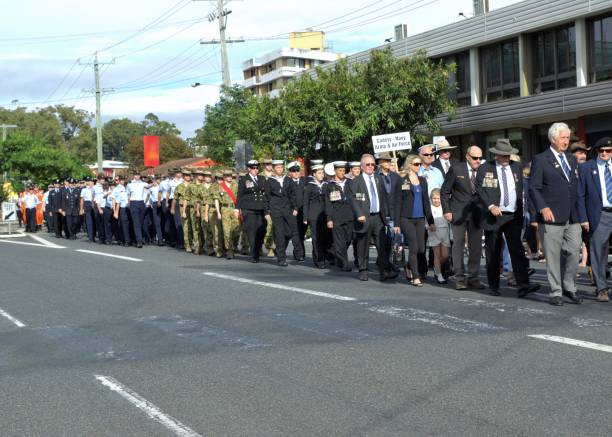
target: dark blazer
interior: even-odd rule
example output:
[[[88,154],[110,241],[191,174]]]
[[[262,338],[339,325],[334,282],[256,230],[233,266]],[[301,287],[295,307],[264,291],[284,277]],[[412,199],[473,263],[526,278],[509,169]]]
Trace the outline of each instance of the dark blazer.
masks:
[[[577,201],[578,219],[581,224],[587,222],[590,224],[589,229],[590,236],[595,231],[599,223],[603,205],[602,194],[602,190],[598,168],[596,159],[592,159],[580,165],[578,173],[579,177],[577,192]]]
[[[273,177],[267,179],[266,188],[266,193],[269,203],[269,209],[271,214],[279,214],[293,211],[296,207],[294,184],[288,176],[284,176],[282,185]]]
[[[476,189],[484,212],[484,215],[482,223],[485,230],[496,230],[501,223],[500,218],[492,215],[488,209],[490,205],[500,206],[501,192],[501,181],[498,181],[496,166],[496,161],[492,160],[481,165],[477,174],[477,185]],[[518,163],[511,161],[509,165],[515,184],[517,201],[514,217],[518,222],[522,224],[523,216],[523,183],[522,166]],[[488,184],[484,182],[485,178],[488,180],[494,180],[494,186],[484,186]]]
[[[361,216],[370,217],[370,206],[371,206],[369,194],[365,178],[366,175],[362,173],[356,178],[352,180],[349,186],[349,200],[353,209],[354,218],[356,219]],[[379,211],[383,223],[385,223],[388,216],[388,200],[386,192],[380,176],[374,175],[379,202]]]
[[[61,189],[58,188],[57,191],[54,188],[50,190],[48,197],[48,205],[47,212],[57,213],[61,206]]]
[[[60,208],[64,211],[66,215],[73,216],[78,216],[80,212],[80,190],[76,188],[63,188],[61,192],[60,199]]]
[[[480,225],[482,214],[480,199],[477,193],[472,193],[472,189],[470,181],[470,174],[467,163],[460,163],[462,164],[451,166],[446,176],[441,189],[441,205],[445,214],[450,212],[453,215],[452,224],[458,225],[462,224],[466,221],[472,221],[478,226]]]
[[[304,219],[314,223],[319,219],[324,218],[325,206],[325,193],[326,183],[322,183],[320,187],[313,181],[306,183],[304,191],[303,215]]]
[[[300,177],[297,182],[290,178],[293,188],[295,203],[295,207],[298,211],[302,209],[304,205],[304,191],[306,187],[307,182],[305,177]]]
[[[413,212],[414,198],[414,186],[407,175],[405,178],[400,178],[400,182],[397,186],[393,197],[395,205],[395,216],[393,217],[395,226],[400,226],[400,218],[411,218]],[[426,221],[431,225],[434,221],[431,210],[431,205],[428,193],[427,179],[419,175],[418,179],[420,183],[423,208]]]
[[[324,189],[325,193],[325,209],[326,221],[332,221],[335,223],[353,223],[353,210],[349,198],[349,187],[353,181],[347,179],[343,189],[333,180],[327,182]],[[332,200],[335,196],[339,200]]]
[[[387,175],[383,175],[379,170],[375,173],[380,177],[386,192],[387,196],[389,200],[393,198],[398,184],[401,184],[401,176],[397,173],[389,171]],[[393,221],[395,207],[394,202],[388,201],[388,212],[389,216]]]
[[[257,176],[255,183],[249,174],[239,179],[238,185],[237,204],[238,209],[258,210],[259,211],[269,212],[269,205],[268,198],[266,194],[266,179],[262,176]]]
[[[571,170],[569,180],[565,176],[561,167],[550,148],[533,158],[529,186],[529,195],[537,214],[537,222],[544,223],[540,211],[547,207],[551,209],[555,218],[554,224],[577,223],[578,219],[576,196],[578,180],[576,158],[568,152],[564,152],[565,158]]]
[[[445,177],[446,179],[447,174],[445,174],[443,166],[439,158],[436,158],[432,164],[431,165],[439,169]],[[452,158],[450,160],[450,166],[449,173],[452,168],[460,163],[461,162],[457,160]]]

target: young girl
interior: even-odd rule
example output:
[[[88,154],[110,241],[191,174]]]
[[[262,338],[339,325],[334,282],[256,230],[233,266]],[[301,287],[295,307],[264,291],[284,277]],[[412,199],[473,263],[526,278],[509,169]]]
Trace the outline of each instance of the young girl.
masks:
[[[434,221],[435,230],[430,230],[428,236],[427,246],[433,248],[434,258],[434,275],[436,280],[439,284],[443,284],[447,283],[441,272],[441,268],[448,259],[450,245],[450,231],[449,224],[443,216],[443,211],[441,206],[440,189],[432,189],[430,197],[431,201],[431,208]]]

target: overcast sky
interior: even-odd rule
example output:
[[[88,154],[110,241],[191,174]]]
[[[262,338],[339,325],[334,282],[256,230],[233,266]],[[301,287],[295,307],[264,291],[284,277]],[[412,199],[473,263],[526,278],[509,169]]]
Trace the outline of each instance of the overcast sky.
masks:
[[[19,0],[3,2],[0,20],[0,106],[13,107],[12,100],[19,100],[19,105],[31,108],[59,103],[95,111],[95,97],[83,93],[83,89],[93,88],[93,68],[78,64],[92,62],[94,52],[98,50],[101,63],[116,58],[115,64],[101,66],[101,87],[116,90],[104,96],[101,107],[104,119],[126,117],[140,121],[149,111],[177,124],[184,137],[190,137],[203,121],[203,107],[217,100],[221,74],[219,50],[216,45],[199,45],[198,40],[218,38],[218,24],[205,19],[216,7],[216,2],[201,0],[70,0]],[[405,23],[411,35],[460,20],[458,12],[472,13],[472,0],[270,0],[229,1],[228,37],[246,38],[247,42],[230,46],[229,53],[232,82],[241,82],[241,63],[250,58],[287,45],[286,32],[309,28],[326,31],[326,42],[337,52],[347,54],[377,46],[393,35],[394,24]],[[490,0],[491,9],[507,6],[520,0]],[[194,81],[208,84],[195,88],[190,86]],[[281,39],[252,40],[272,37]]]

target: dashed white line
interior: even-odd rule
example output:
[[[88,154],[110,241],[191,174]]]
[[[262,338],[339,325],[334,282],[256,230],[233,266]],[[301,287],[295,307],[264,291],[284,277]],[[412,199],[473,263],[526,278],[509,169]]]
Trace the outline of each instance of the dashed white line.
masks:
[[[565,344],[595,350],[612,353],[612,346],[605,345],[601,344],[578,340],[570,338],[548,335],[543,335],[540,334],[536,335],[528,335],[528,337],[544,340]]]
[[[14,317],[2,309],[0,307],[0,315],[4,317],[20,328],[26,327],[27,325],[18,319]]]
[[[100,375],[95,375],[95,377],[100,383],[121,396],[137,408],[144,412],[151,418],[164,426],[178,436],[183,437],[202,437],[202,436],[176,419],[166,414],[157,407],[138,394],[111,377]]]
[[[291,291],[299,293],[322,297],[343,301],[355,301],[358,300],[352,297],[311,290],[279,284],[254,280],[211,272],[203,272],[204,275],[243,283],[271,288]]]
[[[144,261],[141,259],[118,255],[102,252],[93,251],[81,249],[77,249],[76,252],[85,253],[115,258],[131,261],[137,262]]]

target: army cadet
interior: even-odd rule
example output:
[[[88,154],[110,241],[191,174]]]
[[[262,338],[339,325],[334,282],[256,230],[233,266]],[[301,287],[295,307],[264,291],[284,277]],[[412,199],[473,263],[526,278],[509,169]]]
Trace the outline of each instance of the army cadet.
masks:
[[[186,169],[182,170],[183,181],[174,189],[174,197],[171,208],[175,211],[175,218],[177,213],[181,220],[181,227],[183,231],[184,248],[187,253],[192,253],[192,229],[189,211],[190,198],[187,194],[191,183],[191,172]]]
[[[227,259],[233,259],[237,250],[240,233],[240,228],[239,211],[237,207],[237,196],[238,187],[237,182],[234,181],[230,170],[223,171],[223,179],[219,180],[220,194],[221,220],[222,224],[224,248]]]
[[[207,255],[212,256],[216,254],[219,247],[214,243],[213,227],[216,223],[211,217],[212,213],[216,211],[216,205],[218,205],[218,198],[213,187],[211,171],[206,170],[202,173],[204,177],[202,186],[196,201],[196,206],[200,213],[201,227],[204,240],[204,251]]]
[[[325,212],[327,219],[327,228],[332,230],[333,242],[333,250],[336,260],[336,264],[342,271],[349,272],[352,270],[348,260],[347,250],[353,239],[353,221],[354,223],[353,211],[348,197],[349,185],[352,182],[345,177],[346,171],[346,162],[336,161],[334,164],[335,177],[326,184],[325,189],[326,194],[325,203]]]
[[[242,215],[239,210],[239,216],[241,224],[240,227],[240,253],[243,255],[249,255],[251,252],[248,238],[244,224]],[[249,174],[246,170],[240,170],[238,174],[237,183],[239,185],[241,180]],[[237,197],[237,192],[236,195]]]
[[[72,178],[69,178],[67,186],[62,193],[60,211],[65,221],[66,227],[65,225],[66,238],[75,240],[77,237],[78,221],[80,209],[80,191],[75,186],[76,181]]]
[[[304,205],[303,210],[304,218],[304,222],[310,226],[312,238],[312,257],[315,266],[322,269],[327,267],[328,262],[330,258],[331,234],[326,225],[325,208],[325,197],[324,166],[321,164],[311,166],[312,178],[306,185],[304,192]]]
[[[294,246],[293,251],[294,259],[298,261],[304,261],[305,249],[304,242],[306,231],[308,226],[305,223],[303,210],[304,202],[304,191],[306,184],[306,178],[301,176],[301,165],[296,161],[287,164],[288,174],[293,184],[293,189],[295,201],[295,211],[297,211],[297,215],[295,217],[298,235],[297,243],[299,243],[299,247]]]
[[[273,231],[272,226],[272,221],[271,219],[267,221],[266,229],[266,233],[264,239],[264,245],[267,251],[267,257],[275,257],[275,247]],[[263,159],[263,176],[266,180],[273,176],[273,167],[271,159]]]
[[[129,220],[129,204],[127,192],[124,183],[124,176],[117,176],[117,184],[112,192],[113,210],[113,216],[117,223],[117,227],[119,231],[119,239],[122,245],[126,247],[130,245],[131,243]]]
[[[194,169],[192,173],[196,180],[189,185],[187,195],[189,199],[188,211],[192,228],[192,247],[194,255],[200,255],[202,250],[203,237],[202,232],[200,208],[198,206],[198,199],[203,195],[203,187],[204,175],[202,169]]]
[[[264,239],[266,228],[266,224],[270,217],[268,199],[266,195],[266,181],[263,176],[258,176],[259,168],[259,162],[256,160],[251,160],[246,164],[249,170],[247,175],[239,181],[237,198],[238,208],[242,214],[251,252],[251,262],[255,263],[259,262],[261,248]]]

